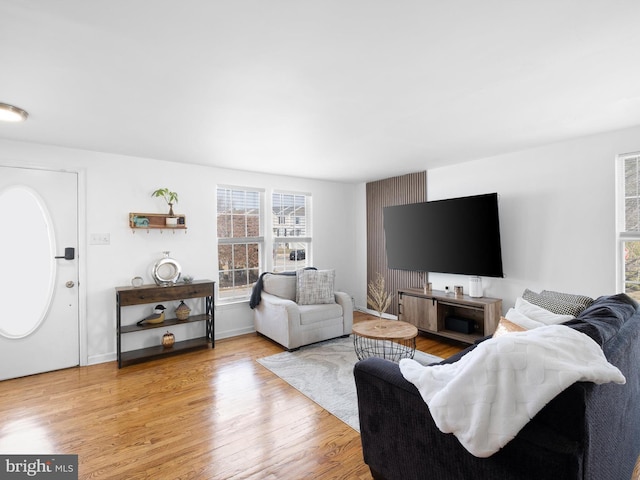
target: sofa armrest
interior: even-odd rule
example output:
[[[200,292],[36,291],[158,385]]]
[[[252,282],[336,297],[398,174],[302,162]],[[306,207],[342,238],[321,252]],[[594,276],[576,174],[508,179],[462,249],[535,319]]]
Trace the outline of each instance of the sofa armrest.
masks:
[[[336,303],[342,306],[343,312],[343,316],[344,320],[343,327],[343,334],[347,335],[352,333],[353,317],[353,304],[351,296],[346,293],[342,292],[334,292]]]
[[[355,364],[354,370],[357,392],[361,437],[364,459],[377,477],[389,480],[433,478],[438,479],[457,479],[492,480],[496,478],[506,479],[549,480],[560,478],[575,479],[580,478],[580,464],[581,446],[574,442],[567,441],[548,429],[539,430],[535,424],[530,427],[525,435],[520,434],[500,451],[488,458],[476,458],[462,446],[454,435],[442,433],[435,424],[428,407],[413,384],[404,379],[397,364],[380,358],[369,358]]]
[[[260,304],[254,310],[254,324],[256,331],[274,340],[287,348],[292,348],[289,341],[291,333],[299,330],[300,326],[300,311],[298,306],[294,301],[276,296],[262,291]]]
[[[294,301],[264,292],[262,294],[262,304],[256,309],[261,313],[272,315],[276,317],[281,317],[287,325],[291,328],[297,328],[300,324],[300,310],[298,305]]]

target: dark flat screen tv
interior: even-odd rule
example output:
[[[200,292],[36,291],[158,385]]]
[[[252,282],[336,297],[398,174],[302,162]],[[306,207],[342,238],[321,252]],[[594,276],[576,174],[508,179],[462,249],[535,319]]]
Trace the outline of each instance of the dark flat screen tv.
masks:
[[[461,274],[476,276],[504,277],[502,262],[497,193],[487,194],[411,204],[386,207],[382,210],[388,268],[415,271]]]

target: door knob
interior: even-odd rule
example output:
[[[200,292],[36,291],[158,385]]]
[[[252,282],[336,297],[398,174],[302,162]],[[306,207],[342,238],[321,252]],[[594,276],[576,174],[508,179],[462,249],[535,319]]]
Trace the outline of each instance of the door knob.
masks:
[[[58,259],[73,260],[75,257],[75,249],[72,247],[66,247],[65,250],[65,255],[63,256],[55,256],[54,258]]]
[[[73,288],[75,285],[76,284],[72,281],[67,281],[65,284],[66,287],[69,288]]]

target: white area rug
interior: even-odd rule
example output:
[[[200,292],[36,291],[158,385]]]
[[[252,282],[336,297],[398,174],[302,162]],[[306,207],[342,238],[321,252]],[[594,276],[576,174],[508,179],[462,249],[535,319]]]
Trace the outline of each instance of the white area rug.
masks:
[[[353,367],[358,360],[354,350],[353,339],[349,337],[326,341],[301,348],[294,352],[284,352],[256,360],[262,365],[268,369],[335,416],[359,432],[356,388],[353,373]],[[416,351],[415,360],[425,365],[440,361],[439,357]]]

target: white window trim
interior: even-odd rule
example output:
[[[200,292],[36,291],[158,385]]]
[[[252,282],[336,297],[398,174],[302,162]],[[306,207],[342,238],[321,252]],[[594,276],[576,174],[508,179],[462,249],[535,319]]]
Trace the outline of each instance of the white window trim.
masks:
[[[259,194],[261,210],[260,215],[260,236],[256,237],[239,237],[242,239],[234,238],[222,238],[218,237],[217,226],[217,220],[215,225],[216,231],[216,247],[215,252],[216,280],[215,299],[216,305],[228,305],[248,302],[250,298],[240,297],[234,297],[226,299],[219,297],[219,270],[218,245],[223,244],[237,244],[260,243],[261,249],[258,268],[260,273],[264,272],[265,258],[269,258],[266,254],[268,247],[264,234],[266,227],[265,223],[266,212],[270,211],[267,200],[266,189],[246,186],[223,184],[216,184],[215,208],[216,218],[218,214],[217,195],[218,189],[240,190],[249,192],[256,192]]]
[[[304,243],[302,242],[311,243],[312,241],[312,237],[299,237],[289,236],[279,237],[281,236],[275,237],[274,235],[273,239],[273,243],[292,243],[297,242]]]
[[[313,228],[312,230],[313,218],[312,201],[313,197],[312,193],[282,189],[272,189],[266,199],[265,214],[267,218],[265,221],[265,228],[269,229],[270,234],[265,242],[265,251],[273,252],[274,244],[281,243],[294,243],[292,242],[308,243],[311,250],[313,243]],[[300,237],[293,237],[275,236],[273,233],[274,229],[273,220],[273,194],[302,195],[309,198],[308,205],[306,205],[307,213],[306,217],[308,221],[307,230],[308,236]],[[266,255],[267,263],[267,271],[274,271],[274,264],[272,255]],[[312,251],[308,251],[307,258],[309,265],[312,265]]]
[[[640,232],[628,232],[624,229],[625,221],[625,194],[624,161],[632,157],[640,157],[640,152],[632,152],[618,155],[616,159],[615,170],[616,186],[615,184],[616,226],[616,259],[615,263],[616,267],[616,290],[619,294],[625,292],[625,271],[624,266],[625,262],[623,245],[627,241],[640,241]]]
[[[239,244],[260,243],[264,243],[264,237],[261,236],[257,237],[250,237],[228,238],[218,238],[218,244]]]

